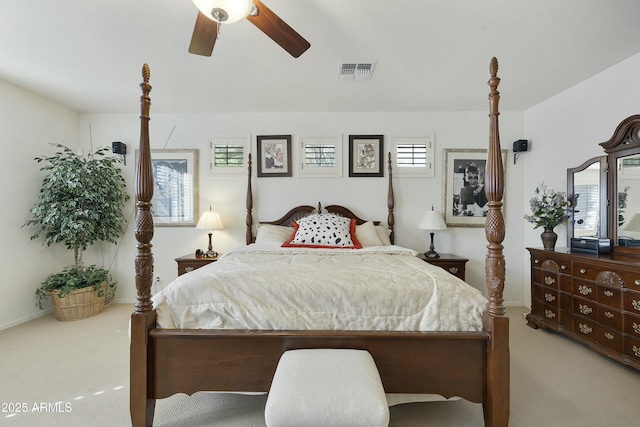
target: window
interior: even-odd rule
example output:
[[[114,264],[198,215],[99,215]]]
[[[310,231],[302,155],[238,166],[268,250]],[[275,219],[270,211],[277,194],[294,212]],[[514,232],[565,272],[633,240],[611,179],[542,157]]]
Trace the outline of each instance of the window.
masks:
[[[246,164],[248,153],[248,137],[211,137],[209,145],[210,147],[210,172],[216,174],[246,174]]]
[[[434,167],[433,163],[434,155],[434,136],[428,137],[394,137],[392,140],[392,156],[395,164],[394,173],[397,176],[426,177],[434,177]]]
[[[329,176],[338,177],[342,176],[342,136],[337,137],[301,137],[301,152],[300,177],[316,177]]]

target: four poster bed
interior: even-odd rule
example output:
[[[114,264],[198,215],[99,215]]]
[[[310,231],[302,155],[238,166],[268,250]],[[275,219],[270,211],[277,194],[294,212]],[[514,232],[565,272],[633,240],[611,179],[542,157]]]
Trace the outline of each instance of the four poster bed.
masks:
[[[152,251],[153,220],[150,210],[153,188],[148,127],[150,103],[149,67],[144,64],[141,103],[141,133],[136,178],[137,214],[135,222],[137,253],[135,259],[137,300],[131,320],[130,385],[130,408],[133,427],[152,426],[156,400],[178,393],[192,394],[199,391],[268,392],[280,357],[287,350],[322,348],[367,350],[375,361],[386,393],[439,395],[448,398],[455,396],[483,404],[485,426],[507,427],[509,415],[509,366],[508,321],[503,303],[504,271],[503,241],[505,236],[502,202],[504,180],[498,129],[498,64],[494,57],[490,64],[490,127],[485,189],[489,203],[485,232],[487,240],[486,273],[488,301],[477,291],[443,270],[432,266],[393,244],[394,204],[391,163],[389,159],[388,208],[388,243],[367,246],[358,230],[374,227],[380,232],[380,225],[360,218],[344,206],[299,206],[291,209],[279,219],[254,226],[250,159],[248,170],[246,233],[247,246],[230,252],[217,262],[182,276],[152,299],[153,261]],[[354,238],[339,249],[291,244],[291,248],[264,244],[261,227],[272,227],[271,232],[282,231],[296,221],[291,243],[304,241],[303,231],[309,223],[326,216],[343,221]],[[372,323],[356,323],[350,307],[328,319],[314,316],[322,310],[308,305],[298,293],[287,298],[280,287],[274,297],[261,294],[272,286],[290,286],[294,292],[314,293],[313,299],[329,304],[353,304],[344,301],[353,293],[357,301],[383,299],[382,308],[356,306]],[[264,312],[236,322],[231,312],[244,311],[228,301],[217,305],[225,307],[210,320],[205,315],[212,307],[183,309],[190,294],[201,300],[210,293],[215,300],[222,294],[258,294],[258,300],[248,304]],[[192,279],[206,276],[217,282],[233,275],[237,280],[216,291],[191,286]],[[299,276],[288,278],[279,277],[276,284],[263,282],[263,278],[273,274],[272,266],[285,271],[287,263],[294,265]],[[358,286],[353,277],[368,274],[372,265],[390,265],[386,272],[374,270],[373,275],[390,279],[368,280],[367,291]],[[457,307],[471,318],[431,317],[422,314],[445,303],[443,310],[447,315]],[[290,301],[285,309],[259,305],[271,298]],[[423,298],[424,308],[416,307],[406,318],[397,313]],[[415,296],[423,281],[433,283],[426,297]],[[321,297],[314,292],[330,282],[337,285]],[[355,276],[330,277],[332,270],[345,274],[344,264]],[[302,308],[304,313],[294,313],[302,322],[292,322],[288,312]],[[246,282],[261,283],[260,291],[245,289]],[[388,308],[395,299],[399,299],[399,307]],[[264,252],[254,253],[254,246]],[[172,300],[179,308],[171,308]]]

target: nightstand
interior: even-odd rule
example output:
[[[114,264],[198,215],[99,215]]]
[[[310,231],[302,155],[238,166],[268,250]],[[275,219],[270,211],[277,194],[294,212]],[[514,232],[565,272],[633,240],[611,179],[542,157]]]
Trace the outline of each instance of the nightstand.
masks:
[[[196,257],[195,254],[189,254],[175,259],[178,265],[178,275],[181,275],[199,268],[210,263],[217,261],[219,257]]]
[[[440,267],[446,270],[450,273],[458,277],[463,280],[465,280],[465,266],[468,259],[452,254],[440,254],[440,258],[429,258],[425,257],[424,253],[419,253],[417,256],[421,259],[429,263]]]

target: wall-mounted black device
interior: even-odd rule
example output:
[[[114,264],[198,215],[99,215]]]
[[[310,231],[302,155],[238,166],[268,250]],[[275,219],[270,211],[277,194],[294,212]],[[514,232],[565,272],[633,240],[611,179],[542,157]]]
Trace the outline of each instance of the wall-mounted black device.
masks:
[[[523,139],[519,139],[513,143],[513,151],[516,152],[526,152],[528,149],[528,140]]]
[[[125,166],[126,164],[126,144],[125,144],[121,142],[112,142],[112,151],[114,154],[118,154],[122,156],[123,162]]]
[[[519,156],[522,152],[526,152],[528,149],[528,140],[524,139],[520,139],[513,142],[514,162],[515,165]]]

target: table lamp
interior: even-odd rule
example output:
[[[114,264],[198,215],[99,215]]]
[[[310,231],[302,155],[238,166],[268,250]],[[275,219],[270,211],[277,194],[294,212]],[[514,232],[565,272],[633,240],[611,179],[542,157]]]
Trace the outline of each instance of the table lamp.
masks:
[[[209,230],[208,235],[209,239],[208,244],[208,250],[202,255],[205,257],[209,257],[213,258],[218,256],[218,253],[213,250],[212,245],[212,230],[216,230],[223,229],[222,223],[218,213],[212,211],[210,206],[210,210],[203,213],[196,226],[197,229],[202,229]]]
[[[438,258],[441,256],[435,251],[434,244],[434,230],[443,230],[447,229],[446,224],[440,212],[438,211],[434,211],[432,206],[432,210],[426,212],[422,218],[419,224],[420,229],[430,230],[430,234],[431,240],[429,251],[424,253],[425,257],[430,258]]]

